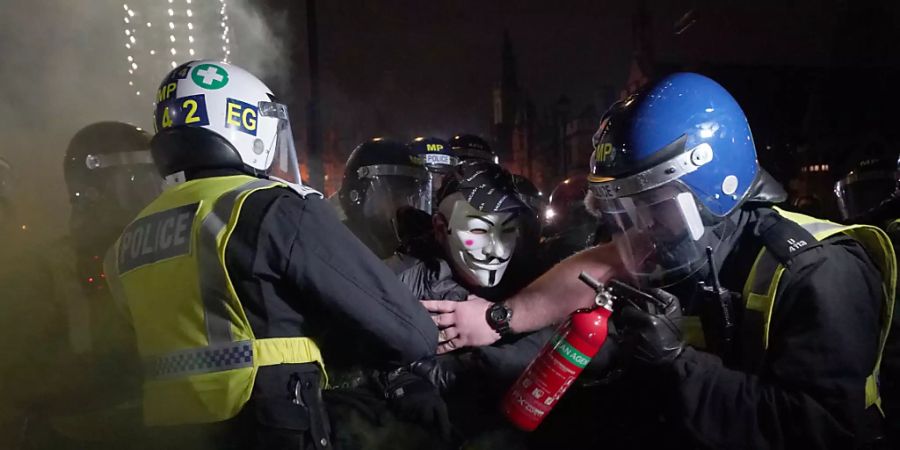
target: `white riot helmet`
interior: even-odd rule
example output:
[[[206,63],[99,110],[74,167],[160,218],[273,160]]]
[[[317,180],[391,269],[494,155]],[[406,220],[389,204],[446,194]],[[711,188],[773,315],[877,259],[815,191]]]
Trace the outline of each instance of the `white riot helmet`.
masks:
[[[179,178],[179,174],[203,169],[232,168],[260,176],[273,172],[290,182],[300,183],[300,175],[286,106],[276,102],[270,89],[255,76],[237,66],[217,61],[204,60],[188,62],[172,70],[162,81],[156,96],[155,119],[156,134],[151,145],[154,159],[162,176]]]

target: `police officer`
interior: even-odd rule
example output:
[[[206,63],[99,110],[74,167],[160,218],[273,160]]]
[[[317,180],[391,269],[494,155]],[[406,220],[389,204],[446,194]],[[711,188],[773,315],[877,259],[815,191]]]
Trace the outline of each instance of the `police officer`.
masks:
[[[629,402],[653,424],[656,414],[666,419],[654,434],[638,433],[639,437],[696,446],[723,448],[844,448],[876,444],[883,424],[878,405],[878,362],[893,303],[895,260],[884,232],[867,226],[847,227],[782,210],[772,205],[785,199],[784,191],[757,165],[752,135],[742,110],[724,88],[704,76],[681,72],[664,78],[608,110],[595,137],[590,180],[597,208],[615,229],[611,244],[599,246],[566,259],[503,305],[471,300],[461,303],[427,303],[439,322],[464,345],[482,345],[496,339],[496,330],[527,331],[562,319],[574,309],[590,305],[591,290],[579,284],[577,274],[585,270],[605,280],[615,276],[656,295],[656,301],[620,305],[616,321],[633,382]],[[682,308],[649,308],[649,303],[671,306],[679,300]],[[603,405],[594,414],[616,411],[614,405]]]
[[[835,192],[840,212],[845,223],[854,224],[866,224],[882,227],[888,234],[896,250],[900,244],[900,190],[898,190],[898,161],[897,154],[879,150],[865,149],[861,155],[853,160],[846,175],[835,184]],[[900,440],[900,316],[895,311],[892,327],[882,356],[881,373],[882,408],[885,412],[891,441],[895,446]]]
[[[132,125],[119,122],[99,122],[80,129],[71,140],[66,151],[63,168],[71,209],[67,236],[42,244],[26,258],[17,261],[17,269],[3,274],[9,278],[3,283],[8,298],[17,298],[17,302],[4,302],[2,316],[18,320],[2,327],[7,342],[20,342],[15,356],[5,355],[4,360],[13,361],[18,368],[10,384],[18,388],[8,396],[21,402],[29,418],[22,437],[28,448],[137,448],[141,447],[138,360],[134,358],[133,337],[124,310],[110,297],[102,267],[102,256],[131,219],[161,191],[162,180],[156,172],[150,156],[148,134]]]
[[[491,162],[495,164],[499,164],[499,157],[493,150],[487,141],[477,135],[469,134],[456,134],[449,141],[450,148],[456,155],[460,161],[477,160]]]
[[[260,80],[237,66],[214,61],[189,61],[166,75],[157,94],[156,132],[150,147],[159,172],[173,183],[127,227],[106,260],[113,285],[127,303],[135,328],[138,350],[145,363],[144,419],[160,436],[173,438],[167,445],[221,448],[330,448],[333,444],[320,390],[326,386],[325,362],[349,359],[387,366],[401,365],[433,353],[438,334],[428,316],[377,257],[367,250],[339,221],[320,194],[310,188],[270,178],[267,174],[275,154],[294,151],[287,110]],[[386,380],[385,394],[403,415],[447,429],[445,407],[433,386],[422,378],[407,374]]]
[[[397,211],[405,206],[426,214],[431,213],[431,175],[424,167],[423,159],[404,144],[385,138],[374,138],[359,145],[348,158],[341,187],[337,194],[338,204],[345,217],[344,223],[365,245],[381,258],[386,258],[392,255],[401,244]]]
[[[422,162],[431,175],[432,195],[432,207],[437,208],[436,196],[438,191],[442,186],[444,177],[452,171],[455,166],[459,163],[460,159],[448,143],[442,139],[434,137],[416,137],[407,144],[411,151],[420,157]]]
[[[898,159],[896,153],[866,151],[852,162],[845,176],[836,182],[834,189],[839,209],[843,220],[848,223],[864,223],[890,227],[900,214],[900,192],[898,192]]]

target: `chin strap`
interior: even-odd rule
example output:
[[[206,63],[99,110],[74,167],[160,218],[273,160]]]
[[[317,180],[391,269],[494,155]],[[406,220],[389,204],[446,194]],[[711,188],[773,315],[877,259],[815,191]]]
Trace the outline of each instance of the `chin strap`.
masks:
[[[785,202],[788,196],[782,185],[764,169],[760,168],[759,174],[751,187],[750,192],[745,202],[763,203],[770,204],[777,204]]]

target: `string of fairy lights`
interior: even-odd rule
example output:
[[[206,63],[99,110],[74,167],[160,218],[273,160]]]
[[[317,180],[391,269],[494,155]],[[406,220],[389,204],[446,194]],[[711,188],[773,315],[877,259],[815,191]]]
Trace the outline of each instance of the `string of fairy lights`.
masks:
[[[210,0],[203,0],[201,5],[193,6],[193,0],[134,0],[142,3],[133,7],[123,2],[125,47],[128,51],[127,57],[128,69],[128,86],[134,90],[136,96],[141,96],[139,71],[152,77],[156,82],[169,69],[177,67],[179,63],[198,58],[220,60],[227,63],[231,53],[231,29],[229,22],[227,0],[219,0],[218,15]],[[218,50],[219,45],[215,43],[217,36],[221,40],[221,54]]]

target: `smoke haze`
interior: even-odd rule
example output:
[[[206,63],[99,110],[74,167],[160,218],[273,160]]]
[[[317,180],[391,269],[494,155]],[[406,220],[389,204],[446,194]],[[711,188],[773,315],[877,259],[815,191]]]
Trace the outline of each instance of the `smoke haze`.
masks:
[[[192,59],[223,58],[220,2],[212,0],[175,0],[170,4],[156,0],[5,0],[0,7],[0,54],[4,56],[0,66],[0,156],[8,159],[14,168],[13,191],[20,221],[36,233],[55,235],[65,234],[68,206],[62,172],[62,163],[68,140],[81,128],[96,121],[119,120],[152,130],[152,100],[157,86],[173,60],[179,63]],[[262,19],[250,0],[228,0],[227,7],[230,61],[270,79],[278,73],[276,64],[281,48],[274,31]],[[168,42],[166,16],[168,7],[173,7],[177,26],[172,32],[180,41],[176,44]],[[187,54],[187,29],[181,29],[188,19],[196,23],[193,57]],[[138,42],[130,49],[124,47],[130,37],[124,33],[130,27]],[[139,68],[130,74],[130,55]],[[188,7],[193,9],[191,20],[184,17]],[[169,55],[172,45],[180,50],[176,56]],[[135,12],[126,25],[127,9]],[[159,18],[157,22],[147,28],[146,22]]]

